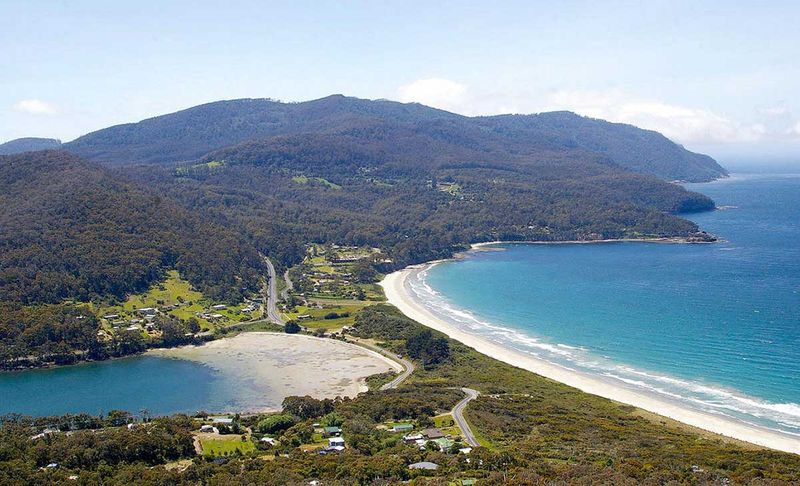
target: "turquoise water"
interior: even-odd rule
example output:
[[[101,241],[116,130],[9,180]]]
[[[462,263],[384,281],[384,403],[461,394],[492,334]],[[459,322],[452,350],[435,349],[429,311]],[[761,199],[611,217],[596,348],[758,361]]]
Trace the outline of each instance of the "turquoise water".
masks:
[[[180,412],[192,413],[201,410],[231,410],[230,406],[235,406],[235,395],[222,375],[205,365],[192,361],[153,356],[141,356],[116,360],[41,370],[7,373],[0,373],[0,414],[12,412],[33,415],[51,415],[84,412],[94,414],[120,408],[137,414],[145,408],[152,414],[166,414]]]
[[[502,251],[472,251],[465,259],[439,264],[410,278],[407,285],[429,309],[469,331],[567,367],[594,374],[704,410],[794,434],[800,433],[800,175],[748,175],[706,184],[692,184],[688,188],[711,196],[722,210],[691,216],[702,228],[723,238],[723,243],[697,245],[637,243],[538,245],[502,245]]]

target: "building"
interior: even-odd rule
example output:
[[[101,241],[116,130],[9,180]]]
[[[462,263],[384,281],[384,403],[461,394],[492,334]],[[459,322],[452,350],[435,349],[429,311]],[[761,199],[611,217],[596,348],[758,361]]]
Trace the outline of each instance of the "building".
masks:
[[[148,307],[146,308],[141,308],[137,310],[138,313],[146,316],[149,315],[155,315],[157,312],[157,308]]]
[[[432,440],[438,447],[442,452],[448,452],[455,442],[445,437],[440,437]]]
[[[211,307],[213,310],[217,310],[217,311],[226,309],[227,307],[226,305],[222,304],[216,304],[218,305],[214,305]]]
[[[329,447],[344,447],[345,443],[344,439],[341,437],[332,437],[328,439]]]
[[[420,434],[409,434],[404,436],[403,435],[403,440],[407,443],[418,442],[416,441],[424,440],[423,436]]]
[[[409,424],[405,423],[407,424],[397,424],[393,426],[392,431],[395,432],[409,432],[413,430],[413,424]]]
[[[225,417],[209,417],[212,421],[212,423],[229,425],[233,424],[233,418]]]
[[[207,425],[202,425],[199,430],[202,433],[216,433],[218,432],[216,428],[211,425],[205,424]]]
[[[436,428],[426,429],[421,431],[420,433],[423,437],[427,439],[432,440],[440,438],[445,437],[445,435],[440,429]]]
[[[327,437],[337,437],[341,435],[341,428],[336,426],[332,426],[330,427],[324,427],[323,430],[323,434]]]
[[[435,470],[439,468],[438,464],[426,461],[422,461],[424,462],[420,462],[414,463],[409,465],[408,468],[414,470],[414,469],[419,470]]]

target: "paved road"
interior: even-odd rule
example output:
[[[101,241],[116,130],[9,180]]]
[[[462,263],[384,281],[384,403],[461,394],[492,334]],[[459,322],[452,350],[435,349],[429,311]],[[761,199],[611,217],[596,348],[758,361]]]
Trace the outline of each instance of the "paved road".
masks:
[[[385,390],[397,388],[401,384],[412,374],[415,369],[414,363],[405,358],[399,357],[389,351],[377,346],[375,346],[358,338],[350,338],[359,345],[379,353],[394,361],[399,363],[403,366],[404,370],[391,381],[381,386],[380,390]]]
[[[275,268],[273,264],[268,258],[264,257],[268,270],[269,276],[265,292],[266,300],[265,305],[266,307],[267,319],[277,324],[281,325],[285,324],[278,311],[277,307],[278,295],[276,281],[277,283],[277,278]]]
[[[451,412],[454,420],[462,431],[467,442],[472,447],[476,447],[480,445],[463,416],[463,411],[469,402],[477,398],[479,394],[479,392],[475,390],[467,388],[460,388],[467,396],[455,405],[455,406]]]
[[[289,293],[293,288],[293,283],[290,278],[288,270],[286,270],[283,276],[286,284],[285,288],[281,292],[281,297],[285,302],[289,300]]]
[[[380,352],[391,359],[400,362],[404,367],[404,371],[401,373],[391,381],[381,386],[380,390],[385,390],[397,388],[401,384],[412,374],[415,368],[413,363],[411,361],[404,358],[400,358],[395,355],[391,355],[388,351],[382,350]]]

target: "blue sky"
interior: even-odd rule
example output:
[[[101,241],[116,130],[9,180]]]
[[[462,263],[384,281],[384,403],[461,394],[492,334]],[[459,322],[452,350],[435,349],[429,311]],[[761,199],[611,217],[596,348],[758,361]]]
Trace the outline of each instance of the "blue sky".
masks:
[[[688,147],[722,158],[800,158],[800,2],[538,2],[288,1],[162,2],[0,0],[0,141],[26,136],[56,137],[66,141],[93,130],[181,109],[208,101],[246,97],[301,101],[338,93],[361,97],[417,101],[464,114],[527,113],[563,109],[658,130]]]

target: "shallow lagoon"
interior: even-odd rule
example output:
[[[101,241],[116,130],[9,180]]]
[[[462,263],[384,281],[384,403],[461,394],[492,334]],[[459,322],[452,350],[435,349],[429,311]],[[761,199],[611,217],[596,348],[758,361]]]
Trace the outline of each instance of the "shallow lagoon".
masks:
[[[57,368],[0,374],[0,414],[12,412],[33,415],[52,415],[83,412],[94,414],[120,408],[138,413],[145,409],[151,414],[190,413],[202,410],[217,412],[233,411],[246,412],[279,409],[283,398],[289,395],[311,395],[319,398],[341,396],[352,396],[365,389],[363,379],[367,376],[388,371],[397,367],[379,355],[359,347],[328,339],[319,339],[306,336],[269,333],[244,333],[234,338],[218,340],[205,345],[153,351],[141,356]]]

